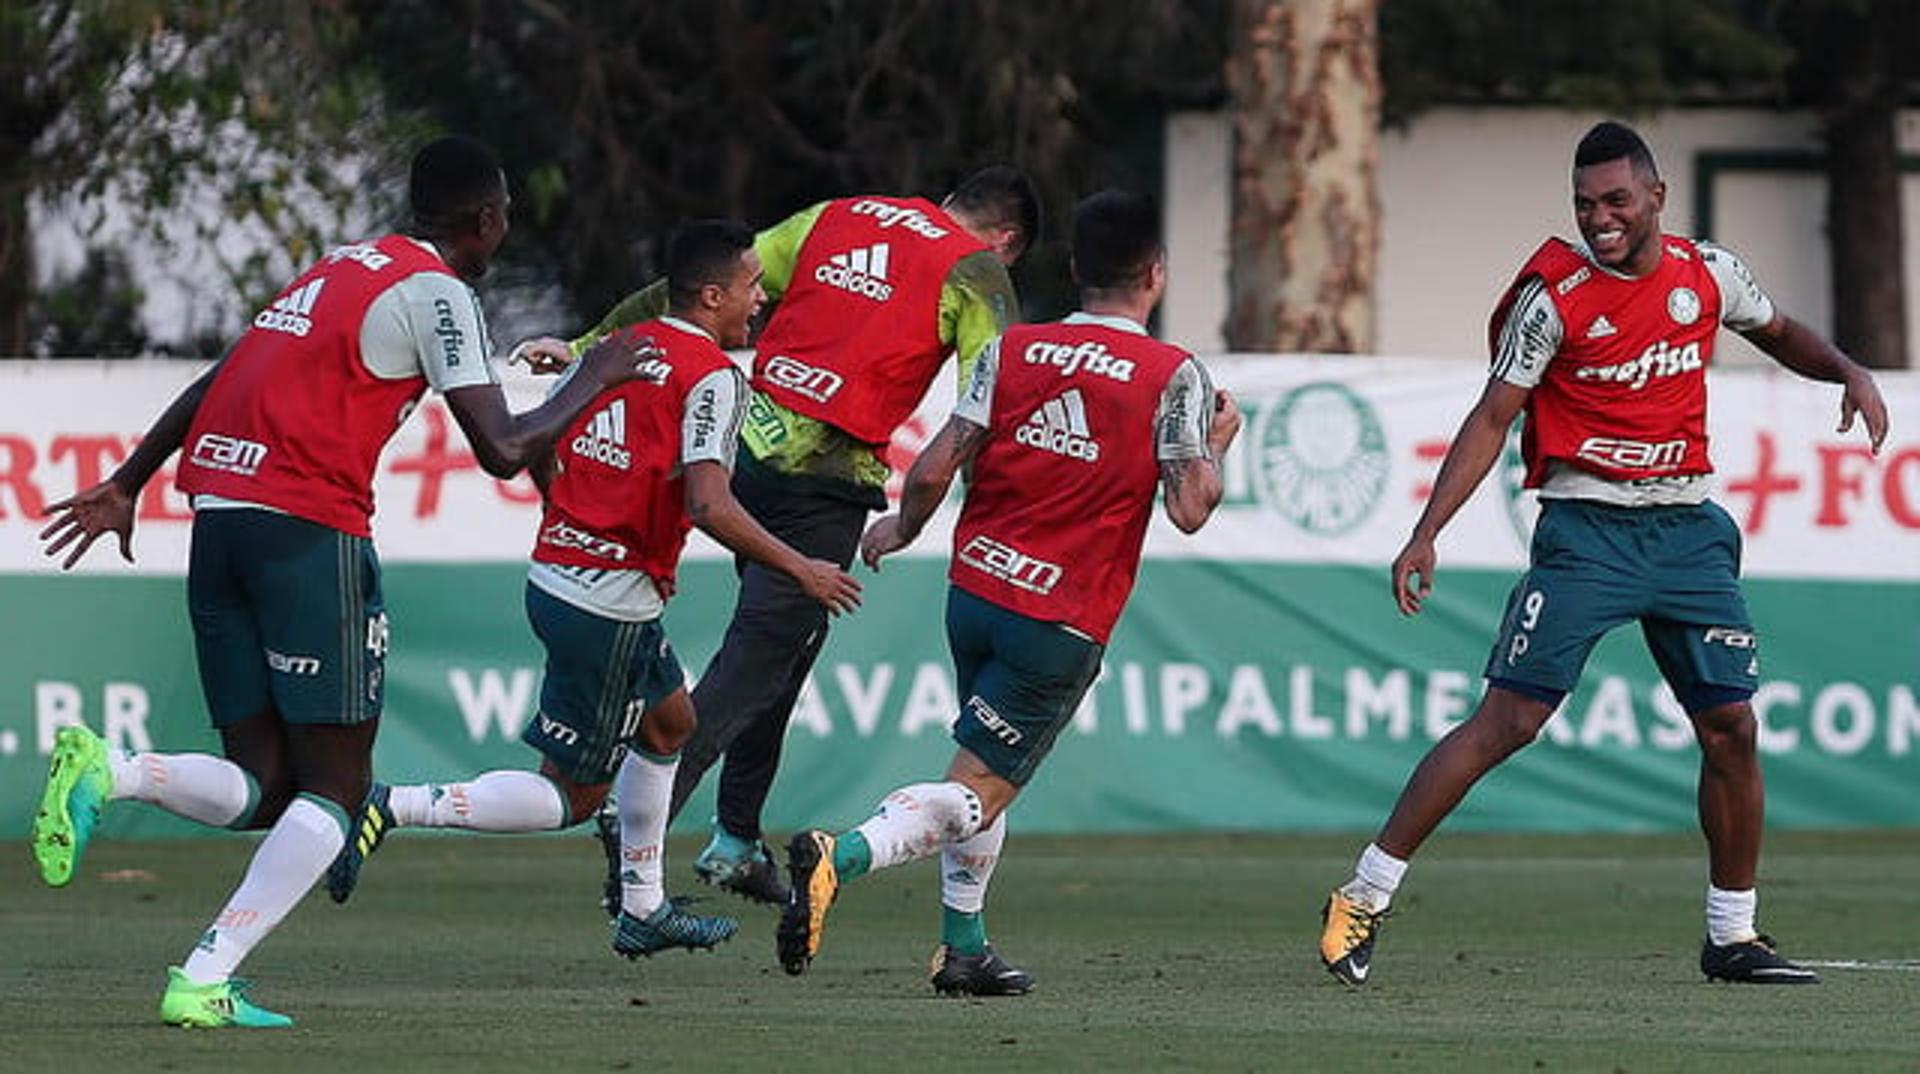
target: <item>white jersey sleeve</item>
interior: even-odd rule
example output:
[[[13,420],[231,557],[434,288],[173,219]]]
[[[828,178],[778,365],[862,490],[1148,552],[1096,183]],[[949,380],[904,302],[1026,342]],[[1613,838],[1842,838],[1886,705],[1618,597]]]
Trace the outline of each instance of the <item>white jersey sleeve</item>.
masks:
[[[731,366],[708,373],[693,386],[684,402],[680,461],[682,466],[701,461],[717,462],[729,470],[733,469],[740,426],[745,413],[746,384],[744,376],[738,368]]]
[[[1515,386],[1530,389],[1538,386],[1564,338],[1564,326],[1542,279],[1535,277],[1523,284],[1511,307],[1494,348],[1491,360],[1491,375]]]
[[[444,272],[420,272],[404,278],[382,292],[369,307],[361,326],[361,358],[372,375],[386,380],[424,375],[433,389],[441,394],[456,388],[499,383],[489,361],[491,344],[477,295],[462,281]]]
[[[1764,327],[1774,319],[1777,310],[1770,297],[1760,286],[1744,262],[1730,250],[1709,241],[1697,241],[1696,245],[1704,263],[1715,280],[1721,295],[1721,323],[1730,329],[1742,333]]]
[[[1196,358],[1189,356],[1181,363],[1162,390],[1155,417],[1156,459],[1161,462],[1210,458],[1210,451],[1207,435],[1211,425],[1214,391],[1208,372]]]
[[[953,408],[952,415],[984,428],[990,425],[1000,355],[1001,337],[996,337],[981,348],[973,364],[972,375]]]

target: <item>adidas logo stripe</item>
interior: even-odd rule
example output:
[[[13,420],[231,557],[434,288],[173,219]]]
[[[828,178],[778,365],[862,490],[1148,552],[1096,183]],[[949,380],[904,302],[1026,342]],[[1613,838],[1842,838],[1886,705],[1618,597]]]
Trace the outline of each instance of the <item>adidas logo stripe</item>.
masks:
[[[571,448],[575,454],[623,470],[631,469],[631,452],[625,447],[626,403],[625,399],[616,399],[594,414],[582,432],[572,441]]]
[[[304,337],[312,330],[311,313],[327,280],[322,277],[311,280],[306,284],[281,296],[267,309],[260,312],[252,322],[254,327]]]
[[[1098,443],[1092,439],[1081,389],[1073,388],[1042,404],[1013,434],[1017,443],[1089,462],[1097,461],[1100,452]]]
[[[816,281],[878,301],[885,301],[891,297],[893,287],[887,283],[890,258],[890,244],[883,242],[833,255],[815,270],[814,277]]]

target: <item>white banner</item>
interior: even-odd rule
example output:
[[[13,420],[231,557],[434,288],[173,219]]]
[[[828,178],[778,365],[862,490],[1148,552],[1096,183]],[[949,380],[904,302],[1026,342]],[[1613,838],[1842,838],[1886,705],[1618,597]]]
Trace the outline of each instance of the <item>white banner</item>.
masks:
[[[1481,365],[1387,358],[1228,356],[1208,359],[1217,383],[1236,394],[1249,419],[1228,461],[1228,501],[1200,535],[1185,537],[1160,520],[1149,535],[1148,556],[1256,561],[1385,564],[1394,556],[1427,496],[1448,442],[1485,383]],[[1886,373],[1878,377],[1894,419],[1894,432],[1878,457],[1867,452],[1863,430],[1837,434],[1839,389],[1778,372],[1738,370],[1712,374],[1712,448],[1723,504],[1746,532],[1746,573],[1755,576],[1920,580],[1920,396],[1920,373]],[[9,362],[0,370],[0,572],[52,571],[36,540],[45,505],[97,481],[123,459],[145,427],[203,366],[169,362]],[[376,536],[382,557],[393,562],[513,561],[526,556],[537,519],[537,499],[528,481],[498,482],[481,472],[443,404],[430,399],[411,417],[382,458],[377,484]],[[1503,461],[1442,537],[1444,565],[1519,567],[1533,511],[1529,497],[1517,495],[1517,456]],[[168,468],[144,493],[135,543],[137,570],[168,575],[184,571],[188,511]],[[902,466],[944,420],[954,387],[944,376],[925,405],[895,436],[895,461]],[[515,407],[536,404],[546,382],[504,371]],[[950,518],[937,522],[915,547],[916,554],[945,556]],[[82,569],[125,571],[111,549],[95,549]],[[696,534],[688,555],[717,557],[718,548]]]

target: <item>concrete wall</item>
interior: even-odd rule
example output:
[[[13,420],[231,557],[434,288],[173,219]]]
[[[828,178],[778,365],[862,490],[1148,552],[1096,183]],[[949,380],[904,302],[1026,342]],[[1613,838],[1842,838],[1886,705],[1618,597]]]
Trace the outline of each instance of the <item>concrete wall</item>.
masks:
[[[1548,234],[1578,237],[1572,219],[1569,170],[1573,145],[1599,115],[1544,109],[1442,109],[1423,116],[1405,131],[1384,133],[1380,148],[1380,186],[1384,216],[1378,300],[1378,351],[1385,354],[1479,359],[1484,356],[1484,321],[1498,294],[1530,251]],[[1167,221],[1171,285],[1161,318],[1168,338],[1204,352],[1222,349],[1228,219],[1229,133],[1223,114],[1184,113],[1171,117],[1167,127]],[[1713,237],[1744,257],[1781,308],[1825,333],[1832,324],[1822,176],[1793,173],[1722,170],[1714,184]],[[1813,115],[1748,109],[1674,110],[1636,123],[1653,148],[1669,188],[1664,227],[1683,236],[1699,233],[1694,211],[1699,153],[1820,149]],[[1906,173],[1903,208],[1910,355],[1920,361],[1920,174]],[[1899,136],[1903,152],[1920,152],[1920,109],[1903,114]],[[1766,363],[1765,357],[1738,340],[1721,344],[1720,359],[1733,364]]]

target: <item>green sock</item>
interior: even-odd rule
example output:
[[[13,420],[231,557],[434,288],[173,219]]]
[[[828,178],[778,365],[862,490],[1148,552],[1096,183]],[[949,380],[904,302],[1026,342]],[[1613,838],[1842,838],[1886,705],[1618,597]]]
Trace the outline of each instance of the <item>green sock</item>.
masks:
[[[958,954],[975,955],[985,952],[987,944],[983,913],[978,912],[963,912],[942,905],[942,941]]]
[[[865,838],[858,830],[851,830],[836,837],[833,861],[835,872],[841,881],[852,880],[870,870],[872,857],[870,847]]]

